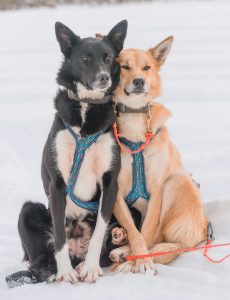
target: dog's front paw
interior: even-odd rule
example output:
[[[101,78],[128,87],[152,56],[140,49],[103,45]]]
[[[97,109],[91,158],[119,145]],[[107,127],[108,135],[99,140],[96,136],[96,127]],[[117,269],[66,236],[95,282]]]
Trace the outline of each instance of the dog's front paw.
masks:
[[[153,275],[156,275],[157,271],[155,264],[153,263],[151,259],[147,258],[143,259],[138,259],[135,263],[132,268],[132,272],[135,273],[139,273],[144,274],[148,271],[152,272]]]
[[[126,256],[123,252],[117,251],[116,250],[118,249],[115,249],[111,251],[109,256],[110,260],[114,263],[122,263],[126,261]]]
[[[92,283],[96,281],[99,277],[103,276],[103,271],[99,265],[97,266],[90,266],[85,262],[83,262],[79,264],[76,269],[79,275],[80,280],[85,282]]]
[[[126,257],[131,253],[131,250],[129,245],[126,245],[115,249],[111,251],[109,257],[112,262],[117,263],[122,263],[126,261]]]
[[[115,252],[111,251],[110,255],[109,256],[110,260],[114,263],[122,263],[126,261],[126,260],[125,256],[121,253],[122,254],[118,254]]]
[[[78,276],[78,272],[77,274],[76,270],[72,269],[73,270],[69,270],[69,271],[64,273],[60,272],[59,271],[57,275],[56,276],[56,281],[63,282],[69,282],[73,284],[73,283],[77,283],[79,281]]]
[[[133,266],[136,264],[132,261],[127,261],[123,263],[118,265],[115,269],[112,270],[115,272],[125,273],[132,272]]]
[[[46,280],[47,283],[51,283],[56,281],[56,277],[55,274],[53,274],[49,276]]]

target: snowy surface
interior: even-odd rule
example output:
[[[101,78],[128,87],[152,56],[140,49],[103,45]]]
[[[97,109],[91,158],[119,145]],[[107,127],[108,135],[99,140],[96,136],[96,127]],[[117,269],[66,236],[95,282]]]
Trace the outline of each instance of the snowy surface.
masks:
[[[19,212],[23,202],[27,199],[46,202],[42,187],[40,176],[41,153],[53,116],[52,100],[56,91],[55,77],[61,57],[54,33],[54,22],[58,20],[64,22],[84,37],[98,32],[105,33],[117,22],[124,18],[129,20],[129,29],[126,47],[150,48],[170,34],[175,35],[175,42],[169,58],[162,71],[163,83],[163,95],[159,100],[170,108],[174,115],[169,125],[172,136],[180,151],[186,167],[201,184],[203,199],[206,211],[215,228],[216,242],[230,242],[230,63],[230,3],[226,1],[173,2],[167,1],[162,3],[146,3],[96,7],[80,6],[67,6],[54,9],[26,10],[0,13],[1,34],[0,39],[0,199],[0,299],[65,299],[125,299],[196,299],[230,299],[230,260],[218,265],[213,265],[204,259],[201,252],[184,254],[169,266],[158,266],[159,273],[157,277],[130,274],[126,275],[105,272],[105,276],[93,285],[81,284],[74,286],[67,284],[41,284],[17,288],[10,290],[5,286],[4,277],[10,273],[26,267],[20,263],[22,252],[16,225]],[[211,250],[212,255],[217,258],[230,251],[229,249]]]

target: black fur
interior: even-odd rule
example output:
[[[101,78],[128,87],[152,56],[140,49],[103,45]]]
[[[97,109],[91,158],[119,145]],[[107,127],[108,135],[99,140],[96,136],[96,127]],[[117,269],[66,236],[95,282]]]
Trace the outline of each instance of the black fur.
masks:
[[[31,273],[36,277],[36,282],[42,282],[57,271],[57,267],[55,259],[55,251],[53,237],[53,232],[52,219],[50,209],[46,209],[45,204],[31,202],[29,201],[24,204],[21,211],[18,224],[18,227],[25,255],[24,261],[29,261]],[[109,258],[109,255],[112,250],[118,247],[112,243],[112,237],[111,233],[113,228],[120,226],[114,217],[112,217],[109,224],[104,246],[101,254],[100,263],[102,267],[108,267],[112,263]],[[141,213],[134,208],[131,208],[131,213],[133,217],[136,227],[140,229],[141,221]],[[96,223],[96,215],[87,215],[82,222],[86,223],[94,230]],[[72,257],[71,262],[74,269],[82,260],[80,258]],[[75,226],[76,220],[67,219],[66,227]],[[68,234],[67,239],[75,237],[70,234]]]
[[[54,256],[54,252],[61,250],[66,241],[66,236],[64,222],[65,218],[66,198],[66,185],[58,168],[57,163],[57,154],[54,146],[56,137],[59,132],[65,129],[62,118],[71,126],[76,126],[80,128],[80,133],[82,137],[99,132],[102,134],[110,132],[114,141],[111,151],[113,155],[112,163],[110,167],[103,176],[101,186],[97,185],[98,188],[94,191],[94,199],[98,201],[102,191],[103,191],[102,203],[100,212],[105,222],[108,223],[111,215],[117,192],[117,177],[120,167],[120,157],[119,148],[112,133],[112,125],[115,119],[112,102],[105,104],[88,104],[84,122],[81,116],[81,112],[82,106],[80,101],[73,100],[68,97],[67,88],[77,94],[76,85],[79,82],[90,90],[106,87],[107,78],[102,80],[98,73],[102,68],[112,80],[112,85],[104,94],[110,95],[118,83],[119,79],[119,67],[116,61],[120,51],[123,47],[123,43],[126,35],[127,25],[127,21],[122,21],[110,31],[110,33],[101,40],[93,38],[88,38],[82,39],[71,31],[68,27],[60,23],[56,23],[56,36],[60,46],[61,50],[64,55],[64,60],[57,76],[57,82],[66,90],[59,90],[54,100],[56,112],[53,124],[43,151],[42,166],[41,171],[44,189],[49,201],[50,212],[45,211],[45,206],[37,204],[27,203],[23,206],[20,216],[18,228],[25,254],[29,260],[31,269],[36,275],[40,281],[45,280],[50,273],[56,273],[56,266]],[[44,233],[50,231],[52,227],[54,239],[54,248],[46,246],[48,240]],[[34,222],[37,225],[33,231]],[[41,223],[41,231],[38,230],[40,225]],[[101,158],[102,160],[104,155],[102,152]]]
[[[36,278],[38,282],[44,281],[51,275],[56,273],[56,263],[54,255],[54,249],[53,244],[49,242],[53,235],[52,225],[52,221],[50,213],[43,204],[38,203],[26,202],[23,206],[19,217],[18,226],[19,233],[22,243],[25,254],[24,260],[29,261],[30,265],[30,269]]]

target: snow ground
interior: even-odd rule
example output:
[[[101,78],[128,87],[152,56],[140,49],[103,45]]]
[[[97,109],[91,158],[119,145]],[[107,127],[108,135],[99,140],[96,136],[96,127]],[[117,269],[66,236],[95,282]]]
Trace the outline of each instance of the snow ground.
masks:
[[[54,33],[54,22],[58,20],[64,22],[83,36],[91,35],[97,32],[105,33],[117,22],[124,18],[129,20],[129,28],[126,47],[148,48],[154,45],[169,35],[175,35],[175,41],[172,52],[162,72],[163,84],[163,95],[159,100],[170,108],[174,116],[169,125],[172,136],[182,155],[185,165],[201,185],[204,204],[208,215],[213,224],[218,242],[230,242],[229,230],[230,226],[230,93],[230,40],[229,36],[230,24],[230,5],[229,1],[146,3],[95,7],[81,6],[67,6],[54,9],[25,10],[0,13],[1,34],[0,61],[0,197],[1,205],[0,220],[0,299],[64,299],[119,299],[177,299],[230,299],[230,260],[216,266],[204,260],[200,252],[182,255],[169,266],[158,266],[159,273],[157,277],[130,274],[126,275],[108,273],[94,285],[81,284],[74,286],[67,284],[41,284],[17,288],[10,290],[5,286],[4,277],[10,273],[26,267],[20,263],[22,252],[16,227],[19,210],[26,199],[30,199],[46,202],[40,178],[40,166],[42,149],[52,120],[52,99],[56,92],[55,76],[61,57]],[[214,257],[219,257],[230,250],[228,249],[211,251]]]

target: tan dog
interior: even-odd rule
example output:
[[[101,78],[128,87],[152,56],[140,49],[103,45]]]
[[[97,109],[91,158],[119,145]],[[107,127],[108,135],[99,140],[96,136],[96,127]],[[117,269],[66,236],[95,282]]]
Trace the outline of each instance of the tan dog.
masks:
[[[206,238],[206,230],[207,222],[202,207],[199,191],[197,187],[193,182],[190,175],[184,169],[178,151],[170,139],[165,123],[171,114],[164,106],[153,101],[160,95],[161,88],[159,71],[169,52],[173,41],[173,37],[169,37],[154,48],[144,51],[133,49],[123,50],[119,57],[119,63],[121,67],[121,76],[119,85],[115,92],[114,98],[119,112],[117,120],[118,130],[121,136],[133,142],[145,142],[145,133],[150,131],[155,135],[143,151],[145,167],[144,171],[147,190],[149,194],[148,202],[140,196],[132,205],[140,210],[143,216],[143,223],[140,233],[135,226],[125,200],[132,188],[132,168],[133,158],[131,154],[122,151],[122,164],[120,173],[118,178],[119,190],[114,210],[114,214],[121,225],[127,230],[130,246],[124,246],[112,251],[110,257],[114,262],[119,263],[127,255],[131,253],[137,255],[157,251],[165,251],[195,246]],[[118,264],[117,271],[124,272],[144,272],[148,269],[156,270],[154,263],[166,264],[176,258],[177,254],[173,254],[150,259],[145,259]],[[130,150],[123,144],[123,149]]]

